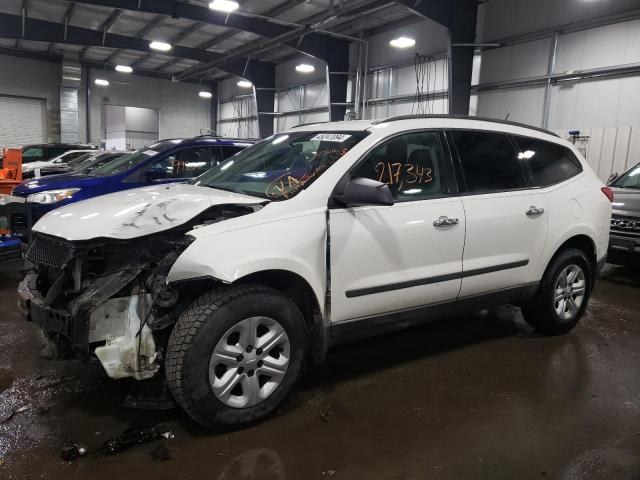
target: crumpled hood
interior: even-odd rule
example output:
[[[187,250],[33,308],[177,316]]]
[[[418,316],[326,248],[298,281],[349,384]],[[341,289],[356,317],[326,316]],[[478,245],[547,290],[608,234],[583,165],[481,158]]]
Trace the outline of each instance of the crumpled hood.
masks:
[[[612,187],[614,198],[612,205],[614,214],[619,214],[629,216],[640,217],[640,190],[636,189],[629,189]]]
[[[170,184],[138,188],[101,196],[62,207],[47,214],[35,224],[33,230],[39,232],[75,241],[99,238],[131,239],[152,234],[182,225],[214,205],[246,205],[264,203],[264,199],[187,184]]]

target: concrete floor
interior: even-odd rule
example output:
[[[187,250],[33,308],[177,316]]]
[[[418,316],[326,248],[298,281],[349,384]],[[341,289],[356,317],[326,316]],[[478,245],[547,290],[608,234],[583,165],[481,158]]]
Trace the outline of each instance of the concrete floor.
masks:
[[[284,479],[480,479],[640,479],[640,272],[608,266],[597,287],[585,318],[571,334],[555,337],[539,336],[526,326],[515,307],[450,321],[342,347],[330,353],[328,363],[309,372],[300,388],[273,418],[253,428],[223,435],[209,435],[178,410],[162,413],[143,413],[121,407],[129,383],[108,381],[98,366],[76,362],[50,362],[38,357],[39,344],[36,329],[20,317],[14,306],[18,274],[0,273],[0,478],[93,479],[133,478]],[[67,464],[59,459],[60,447],[68,437],[94,449],[129,425],[159,422],[175,433],[175,439],[165,442],[173,458],[156,464],[149,453],[161,442],[145,445],[109,458],[96,453]],[[3,420],[22,405],[28,408]]]

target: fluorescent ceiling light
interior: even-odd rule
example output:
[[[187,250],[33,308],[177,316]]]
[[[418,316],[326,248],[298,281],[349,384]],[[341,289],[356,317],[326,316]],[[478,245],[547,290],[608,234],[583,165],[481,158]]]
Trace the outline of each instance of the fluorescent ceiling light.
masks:
[[[117,72],[126,73],[131,73],[133,70],[131,66],[123,65],[118,65],[114,68]]]
[[[95,79],[94,83],[97,85],[102,86],[109,86],[110,82],[104,79],[98,79],[100,78],[96,79]]]
[[[212,93],[207,91],[200,91],[199,94],[200,97],[203,98],[208,99],[212,98]]]
[[[168,43],[160,41],[153,41],[148,45],[151,49],[164,52],[172,50],[172,46]]]
[[[390,45],[393,47],[402,49],[407,48],[409,48],[415,46],[415,39],[407,37],[400,37],[390,41]]]
[[[300,64],[296,66],[296,71],[300,72],[301,73],[310,73],[315,71],[315,67],[313,65],[307,64]]]
[[[237,85],[242,88],[249,88],[253,87],[253,86],[252,82],[245,80],[241,80],[237,82]]]
[[[224,12],[228,13],[237,10],[239,6],[238,2],[229,0],[214,0],[208,4],[210,9]]]

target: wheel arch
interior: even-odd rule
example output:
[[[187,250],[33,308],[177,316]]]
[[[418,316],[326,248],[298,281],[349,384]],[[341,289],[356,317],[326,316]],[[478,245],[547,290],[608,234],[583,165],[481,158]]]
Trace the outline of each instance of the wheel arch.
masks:
[[[317,363],[324,361],[328,343],[327,330],[324,323],[323,308],[311,284],[303,277],[297,273],[288,270],[278,269],[269,269],[250,273],[234,281],[233,284],[262,284],[279,291],[293,300],[303,313],[309,333],[312,348],[311,349],[312,360]]]
[[[543,276],[544,274],[555,257],[563,251],[568,249],[573,248],[583,251],[589,260],[594,279],[597,273],[597,266],[598,262],[597,255],[597,249],[596,244],[592,237],[584,233],[577,233],[564,240],[553,252],[544,267]],[[595,282],[591,281],[591,287],[593,288]]]

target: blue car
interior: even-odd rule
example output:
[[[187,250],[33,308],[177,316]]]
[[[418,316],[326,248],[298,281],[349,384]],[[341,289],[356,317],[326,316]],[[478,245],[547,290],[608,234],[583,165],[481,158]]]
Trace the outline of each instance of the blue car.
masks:
[[[124,155],[94,170],[89,174],[75,173],[56,175],[26,181],[15,187],[10,194],[27,199],[26,210],[9,215],[9,228],[16,236],[25,236],[32,225],[45,214],[64,205],[106,194],[156,184],[185,182],[199,175],[250,145],[246,140],[224,139],[206,136],[189,139],[175,139],[165,140]]]

